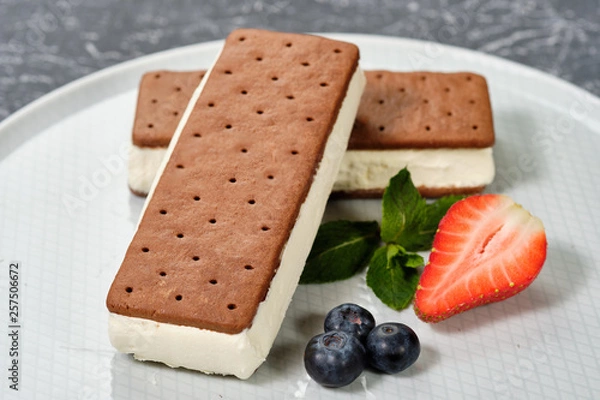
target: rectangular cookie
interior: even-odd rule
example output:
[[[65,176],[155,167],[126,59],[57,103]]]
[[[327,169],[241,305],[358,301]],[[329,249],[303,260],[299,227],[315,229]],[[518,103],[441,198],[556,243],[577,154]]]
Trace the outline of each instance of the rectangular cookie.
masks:
[[[432,198],[448,194],[467,194],[481,191],[495,177],[492,150],[494,135],[491,106],[485,77],[472,73],[396,72],[385,71],[366,71],[367,83],[347,151],[334,187],[333,197],[380,197],[391,176],[407,165],[413,180],[423,195]],[[145,75],[141,82],[130,157],[129,186],[137,195],[145,195],[148,191],[174,130],[172,126],[177,117],[171,113],[174,108],[169,106],[166,111],[158,114],[151,112],[162,104],[163,93],[169,95],[178,84],[169,80],[170,76],[161,72],[161,80],[153,79],[153,72]],[[156,128],[151,135],[145,124],[155,121]],[[160,135],[162,147],[156,146],[156,134]],[[160,104],[154,106],[151,101],[157,98]],[[187,72],[194,77],[203,72]]]
[[[150,192],[138,227],[108,294],[110,342],[121,352],[132,353],[137,359],[159,361],[172,366],[246,378],[265,360],[281,324],[314,239],[346,147],[365,84],[364,75],[358,66],[359,52],[355,45],[314,36],[240,28],[229,35],[217,60],[194,93],[182,116]]]

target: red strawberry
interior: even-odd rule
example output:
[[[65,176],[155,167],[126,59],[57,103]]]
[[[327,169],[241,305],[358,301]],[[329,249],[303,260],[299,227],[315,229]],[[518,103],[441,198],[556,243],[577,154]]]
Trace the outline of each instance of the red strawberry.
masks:
[[[491,194],[469,196],[454,204],[440,222],[428,263],[425,267],[420,279],[415,296],[415,311],[419,318],[427,322],[438,322],[459,313],[484,304],[503,300],[520,292],[530,285],[539,273],[546,258],[546,236],[542,222],[507,196]]]

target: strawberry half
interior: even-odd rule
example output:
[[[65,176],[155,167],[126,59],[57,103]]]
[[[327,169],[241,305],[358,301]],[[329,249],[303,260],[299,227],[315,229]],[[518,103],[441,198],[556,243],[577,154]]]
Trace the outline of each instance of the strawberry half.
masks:
[[[441,220],[433,242],[433,247],[427,264],[420,278],[415,297],[415,311],[419,318],[427,322],[438,322],[459,313],[484,304],[503,300],[520,292],[530,285],[538,275],[546,258],[547,241],[542,222],[505,195],[485,194],[468,197],[455,203]]]

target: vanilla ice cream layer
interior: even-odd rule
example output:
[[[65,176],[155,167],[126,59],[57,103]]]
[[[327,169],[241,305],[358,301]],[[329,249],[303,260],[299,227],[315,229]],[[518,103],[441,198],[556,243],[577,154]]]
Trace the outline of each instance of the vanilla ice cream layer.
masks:
[[[346,152],[333,191],[349,191],[379,189],[384,189],[388,184],[390,178],[397,174],[400,169],[407,167],[411,174],[412,181],[416,187],[439,188],[466,188],[484,186],[492,182],[495,174],[495,170],[491,147],[487,148],[457,148],[382,150],[350,150]]]
[[[343,157],[366,81],[363,73],[358,67],[353,76],[332,131],[326,144],[325,151],[306,198],[299,211],[299,215],[281,255],[281,264],[271,283],[266,298],[259,306],[251,326],[238,334],[229,334],[198,328],[158,322],[146,319],[109,313],[109,336],[114,347],[125,353],[133,353],[136,359],[159,361],[173,367],[184,367],[209,373],[237,376],[247,380],[266,358],[280,327],[309,253]],[[147,175],[142,169],[148,169],[150,163],[156,163],[159,158],[166,159],[165,154],[157,155],[158,150],[138,152],[134,150],[131,156],[142,155],[145,165],[139,164],[138,177],[145,176],[145,183],[153,180],[153,173]],[[176,141],[191,111],[189,105],[177,129],[172,144]],[[195,104],[202,87],[202,83],[189,103]],[[167,162],[162,161],[159,173]],[[167,151],[167,156],[173,148],[171,144]],[[139,186],[132,186],[132,190],[140,190]],[[153,194],[151,187],[149,197]]]

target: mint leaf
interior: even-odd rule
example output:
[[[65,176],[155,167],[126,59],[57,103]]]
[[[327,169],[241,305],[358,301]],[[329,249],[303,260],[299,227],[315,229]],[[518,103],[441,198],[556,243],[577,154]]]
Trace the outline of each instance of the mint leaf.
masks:
[[[395,244],[389,244],[376,250],[372,258],[367,272],[366,281],[367,284],[381,301],[393,309],[400,310],[406,308],[411,302],[415,292],[419,279],[419,273],[416,267],[423,265],[423,258],[417,254],[407,252],[402,246]]]
[[[358,222],[341,220],[329,222],[321,225],[301,276],[300,284],[315,283],[323,283],[346,279],[352,276],[368,263],[369,259],[380,243],[378,222]]]
[[[398,174],[391,178],[387,188],[385,189],[382,202],[382,212],[381,235],[382,240],[387,243],[402,243],[407,249],[406,238],[410,238],[410,233],[418,231],[418,225],[420,220],[424,217],[426,205],[425,201],[421,196],[415,187],[410,177],[410,172],[404,167]]]
[[[449,207],[465,196],[446,196],[428,204],[425,199],[421,196],[412,181],[408,170],[404,168],[395,176],[391,180],[383,195],[382,208],[381,238],[384,242],[400,244],[408,251],[421,251],[430,249],[440,220],[446,213]]]

